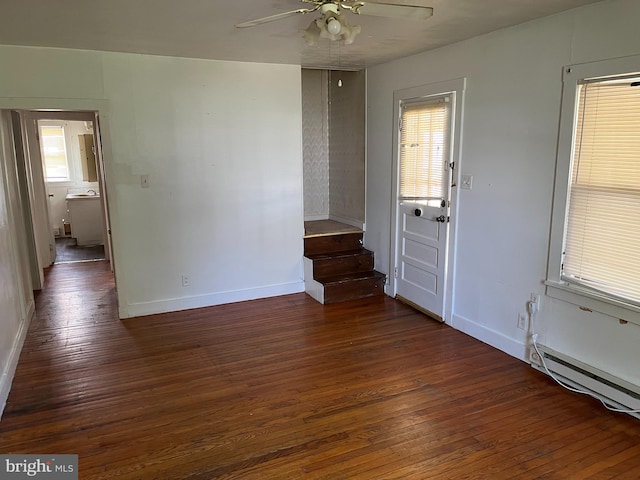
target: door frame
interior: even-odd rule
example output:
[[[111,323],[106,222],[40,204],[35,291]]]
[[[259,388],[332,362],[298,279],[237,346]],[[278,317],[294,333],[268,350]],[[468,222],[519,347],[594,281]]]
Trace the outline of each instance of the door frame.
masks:
[[[111,221],[117,213],[108,195],[115,186],[111,184],[113,177],[113,167],[110,161],[111,157],[109,122],[109,110],[108,101],[97,99],[25,98],[0,97],[0,110],[4,110],[28,112],[47,112],[48,117],[60,115],[75,121],[79,115],[91,115],[94,122],[94,132],[97,142],[96,149],[99,154],[96,159],[100,167],[99,179],[105,217],[108,244],[104,247],[109,249],[109,260],[115,280],[118,305],[120,304],[117,269],[117,244],[114,240],[111,230]],[[33,195],[33,188],[39,188],[28,181],[29,196]],[[32,251],[28,253],[32,256],[37,253]],[[34,161],[26,159],[29,163]],[[27,150],[28,145],[24,145]],[[42,188],[46,188],[43,183]]]
[[[390,278],[388,294],[395,297],[397,292],[398,250],[398,226],[399,206],[398,202],[399,180],[399,127],[402,103],[445,94],[453,94],[451,133],[451,149],[450,156],[453,167],[451,171],[451,187],[449,191],[449,227],[445,256],[445,270],[443,303],[441,317],[444,323],[451,324],[451,315],[454,301],[455,267],[455,246],[457,242],[457,230],[459,195],[459,190],[461,166],[461,150],[464,98],[466,83],[466,78],[458,78],[451,80],[396,90],[393,97],[394,106],[393,113],[393,142],[391,200],[390,246],[389,254]]]
[[[112,248],[110,234],[110,220],[108,206],[108,195],[104,171],[104,163],[102,152],[101,134],[98,111],[39,111],[29,110],[21,112],[28,121],[34,121],[39,122],[40,120],[86,122],[92,122],[92,134],[94,139],[95,153],[95,158],[97,169],[97,182],[99,186],[100,196],[100,206],[103,216],[102,226],[105,251],[105,259],[110,262],[112,272],[113,271],[112,252]],[[42,150],[41,144],[33,149],[31,161],[34,165],[33,168],[43,165]],[[39,134],[37,123],[35,132],[27,140],[33,141],[33,136]],[[53,237],[53,231],[50,231],[50,236]],[[26,127],[31,129],[31,124]]]

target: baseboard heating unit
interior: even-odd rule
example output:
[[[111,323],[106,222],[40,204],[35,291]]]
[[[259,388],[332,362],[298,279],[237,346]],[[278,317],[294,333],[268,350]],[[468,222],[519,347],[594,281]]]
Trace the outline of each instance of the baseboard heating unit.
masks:
[[[550,373],[560,381],[573,388],[590,392],[613,408],[625,411],[640,420],[640,391],[640,387],[577,360],[543,345],[537,344],[540,355],[533,349],[530,358],[532,367],[543,372],[547,373],[540,359],[541,354],[545,364]]]

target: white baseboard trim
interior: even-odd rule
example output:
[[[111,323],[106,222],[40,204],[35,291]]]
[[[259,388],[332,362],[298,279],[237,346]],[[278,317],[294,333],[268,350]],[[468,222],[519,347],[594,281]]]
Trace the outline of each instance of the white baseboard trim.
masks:
[[[461,331],[512,356],[528,363],[527,346],[501,333],[474,322],[461,316],[453,314],[451,325],[454,329]]]
[[[288,283],[257,288],[192,296],[148,302],[133,303],[120,308],[119,315],[121,319],[129,318],[162,313],[206,307],[237,302],[304,292],[304,281]]]
[[[29,328],[31,322],[35,314],[35,301],[31,300],[27,308],[27,314],[15,339],[9,357],[6,367],[0,377],[0,419],[1,419],[9,394],[19,359]]]

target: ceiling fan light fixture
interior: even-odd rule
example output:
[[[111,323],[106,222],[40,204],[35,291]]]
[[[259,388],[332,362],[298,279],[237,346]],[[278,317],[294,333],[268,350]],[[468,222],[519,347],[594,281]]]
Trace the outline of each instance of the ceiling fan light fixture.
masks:
[[[349,45],[353,43],[356,37],[361,31],[361,26],[357,25],[358,26],[352,26],[347,23],[345,18],[341,35],[344,44]]]
[[[313,20],[307,29],[300,29],[299,31],[301,35],[307,44],[307,45],[312,46],[316,45],[320,37],[321,31],[316,22],[316,20]]]
[[[343,14],[334,9],[327,9],[320,17],[312,21],[308,28],[300,31],[302,36],[308,45],[314,45],[318,42],[319,38],[325,38],[331,41],[338,41],[342,40],[344,44],[348,45],[353,43],[355,36],[361,32],[361,26],[351,26]]]
[[[320,38],[326,38],[332,41],[341,41],[346,45],[352,44],[355,38],[361,31],[361,26],[350,26],[344,15],[341,14],[341,9],[352,13],[383,17],[400,18],[410,20],[425,20],[433,15],[433,8],[429,7],[405,5],[401,3],[394,3],[394,0],[384,0],[390,3],[372,3],[366,0],[300,0],[311,5],[310,8],[304,8],[272,15],[254,20],[236,24],[237,28],[250,27],[283,19],[300,14],[307,14],[320,11],[321,16],[313,21],[307,29],[298,30],[309,45],[315,45]]]

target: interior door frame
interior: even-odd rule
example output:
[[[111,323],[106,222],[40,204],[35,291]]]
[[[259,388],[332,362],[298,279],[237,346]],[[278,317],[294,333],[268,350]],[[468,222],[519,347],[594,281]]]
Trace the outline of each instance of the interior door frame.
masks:
[[[101,137],[98,112],[94,111],[36,111],[30,110],[22,112],[29,121],[34,120],[37,122],[41,120],[87,122],[92,122],[92,133],[94,141],[96,168],[97,166],[97,181],[99,186],[101,210],[103,215],[103,220],[102,224],[105,252],[105,259],[110,262],[112,272],[113,271],[112,252],[112,247],[110,235],[110,220],[107,200],[108,196],[104,171]],[[41,153],[42,149],[42,145],[39,145],[34,156],[41,154],[39,158],[31,159],[39,165],[43,165],[44,163]],[[35,135],[39,135],[39,130],[37,125]],[[53,230],[49,234],[53,239]]]
[[[100,155],[99,166],[101,170],[99,177],[101,192],[104,202],[108,202],[108,195],[114,186],[108,178],[113,178],[112,164],[108,161],[111,157],[109,123],[109,110],[108,101],[99,99],[24,98],[0,97],[0,110],[11,110],[33,112],[47,112],[48,117],[67,114],[69,119],[76,120],[73,114],[88,115],[93,116],[89,120],[99,119],[99,125],[94,120],[94,131],[96,135],[96,140],[100,142],[100,148],[96,147]],[[117,273],[117,249],[110,226],[114,216],[118,213],[114,211],[114,206],[110,204],[104,206],[105,213],[112,216],[105,218],[109,231],[107,232],[110,261],[115,280],[117,301],[120,305],[118,284],[119,280]],[[29,190],[34,186],[29,185]],[[35,251],[29,254],[34,255]]]
[[[401,116],[401,107],[403,102],[414,101],[424,98],[446,94],[453,94],[452,98],[451,147],[450,158],[453,165],[451,172],[451,185],[449,201],[449,229],[445,255],[445,271],[443,303],[441,316],[444,323],[451,324],[451,316],[455,293],[454,289],[455,279],[455,246],[457,242],[457,230],[459,195],[459,190],[461,166],[461,151],[464,95],[466,84],[466,78],[459,78],[451,80],[402,89],[394,91],[392,176],[391,201],[390,248],[389,252],[390,280],[387,293],[395,298],[397,292],[398,250],[398,226],[399,156],[399,124]]]

